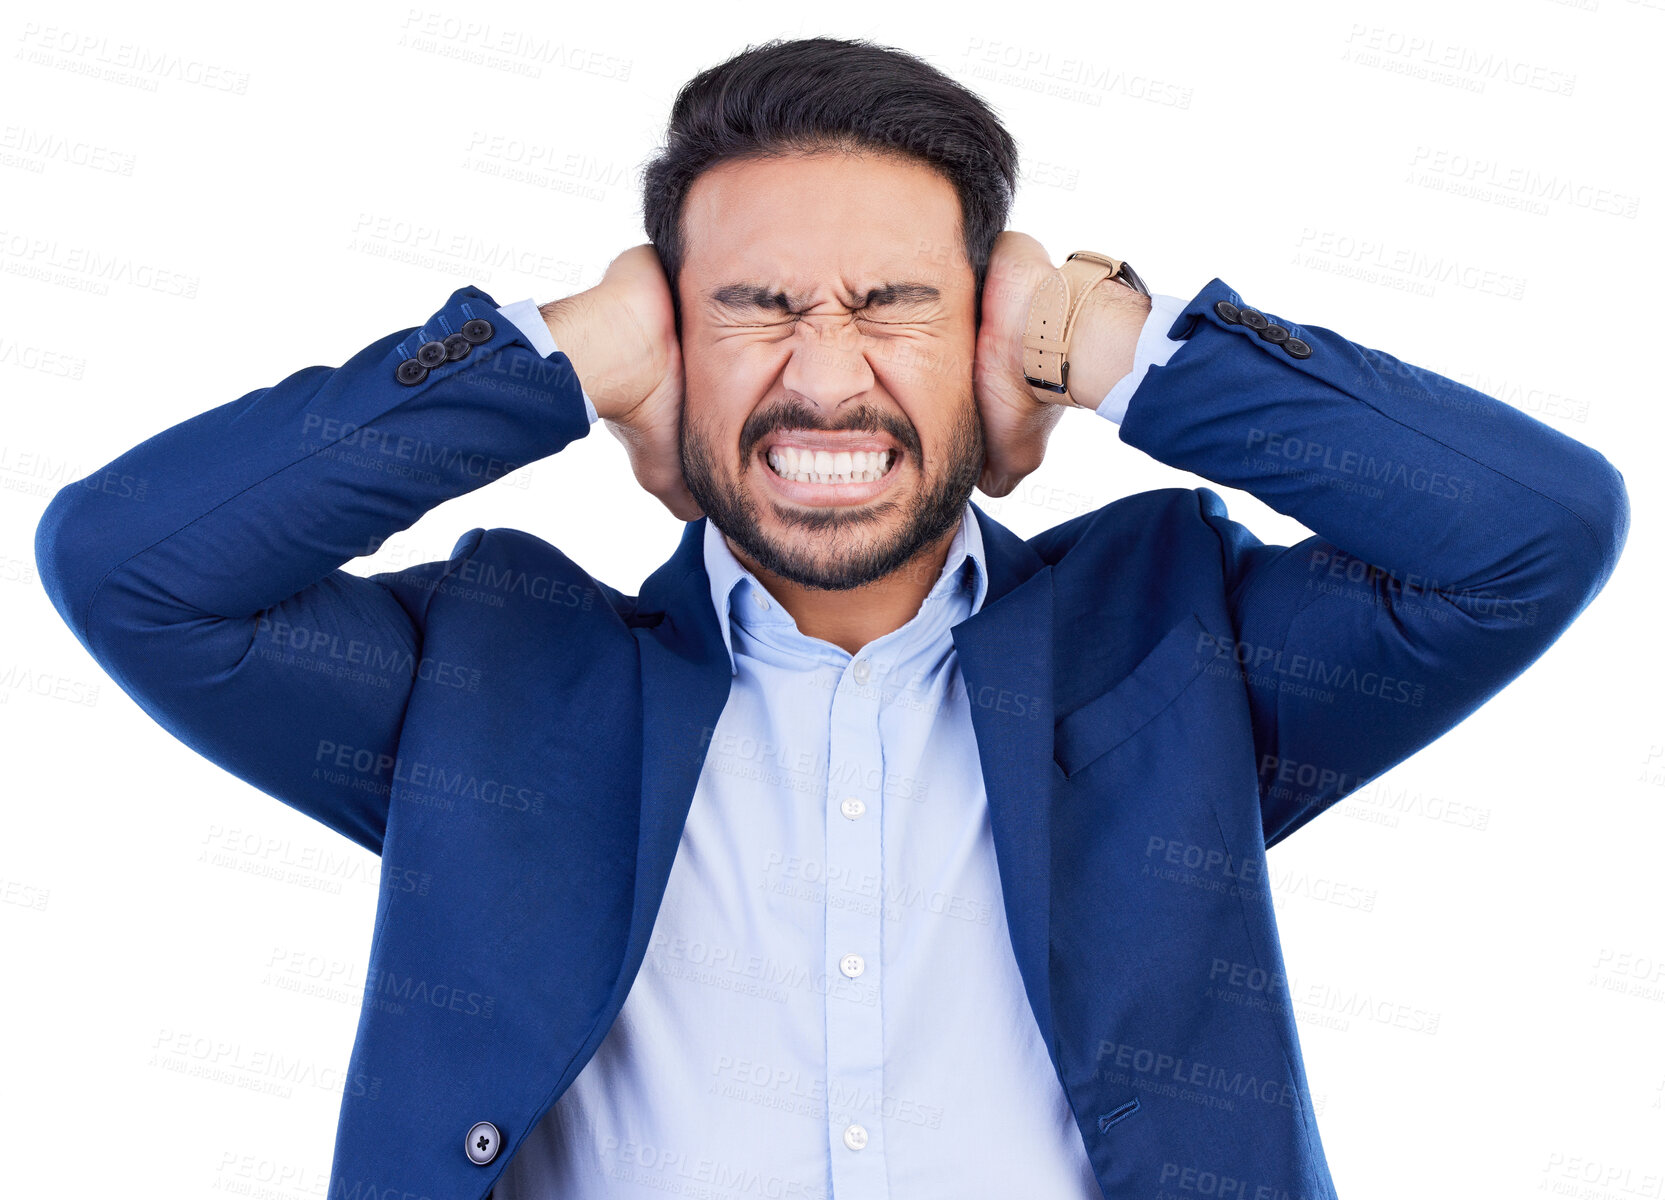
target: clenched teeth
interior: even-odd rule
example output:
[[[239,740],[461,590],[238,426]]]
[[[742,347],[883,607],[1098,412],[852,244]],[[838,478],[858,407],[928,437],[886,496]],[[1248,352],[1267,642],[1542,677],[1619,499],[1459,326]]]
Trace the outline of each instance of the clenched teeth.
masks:
[[[768,451],[767,460],[776,473],[791,481],[836,484],[874,481],[882,477],[890,467],[895,451],[840,451],[836,452],[801,450],[788,446],[772,448]]]

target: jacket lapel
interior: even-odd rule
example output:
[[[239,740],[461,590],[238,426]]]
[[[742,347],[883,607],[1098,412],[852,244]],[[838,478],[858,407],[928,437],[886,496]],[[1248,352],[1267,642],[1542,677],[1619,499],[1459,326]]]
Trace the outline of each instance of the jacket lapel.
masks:
[[[1051,1054],[1054,1040],[1049,971],[1051,868],[1050,813],[1053,774],[1053,617],[1051,570],[1027,543],[972,505],[983,535],[990,584],[981,609],[951,630],[967,692],[984,781],[1010,939],[1038,1026]]]
[[[711,601],[703,550],[706,517],[685,524],[680,544],[670,559],[644,581],[634,618],[641,657],[643,730],[641,812],[632,919],[621,974],[615,986],[614,1005],[619,1005],[641,965],[691,804],[708,745],[726,701],[732,681],[731,665]]]

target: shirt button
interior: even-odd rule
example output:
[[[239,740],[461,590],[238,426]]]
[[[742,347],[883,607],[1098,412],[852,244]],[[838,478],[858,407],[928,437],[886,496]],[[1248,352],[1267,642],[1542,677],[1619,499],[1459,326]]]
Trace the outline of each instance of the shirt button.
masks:
[[[768,610],[771,606],[768,597],[760,593],[755,593],[756,603],[761,609]]]
[[[864,970],[864,960],[862,956],[855,954],[846,954],[841,960],[840,966],[841,970],[847,977],[854,978],[860,976]]]
[[[866,806],[862,800],[856,797],[848,797],[841,803],[841,810],[844,816],[852,820],[859,818],[864,814]]]
[[[843,1133],[843,1139],[846,1146],[854,1150],[859,1150],[865,1147],[868,1141],[868,1134],[864,1126],[857,1124],[850,1124]]]
[[[863,684],[868,681],[871,673],[870,664],[864,659],[858,659],[853,665],[852,672],[856,681]]]

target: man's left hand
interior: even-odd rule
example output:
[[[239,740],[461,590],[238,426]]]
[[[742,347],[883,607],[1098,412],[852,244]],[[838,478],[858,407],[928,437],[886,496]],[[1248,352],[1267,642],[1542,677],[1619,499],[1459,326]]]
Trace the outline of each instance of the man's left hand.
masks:
[[[1006,229],[996,239],[984,282],[973,369],[974,394],[984,431],[986,460],[977,486],[990,497],[1004,497],[1041,464],[1050,433],[1066,408],[1080,406],[1075,397],[1032,387],[1024,380],[1022,340],[1037,286],[1056,269],[1042,244],[1028,234]],[[1133,350],[1150,298],[1109,280],[1101,282],[1082,310],[1070,340],[1071,393],[1083,386],[1100,401],[1111,385],[1131,368]]]
[[[978,487],[990,497],[1005,496],[1042,462],[1048,437],[1064,411],[1063,406],[1038,399],[1036,390],[1025,382],[1022,366],[1022,339],[1036,287],[1056,269],[1042,244],[1028,235],[1007,229],[997,237],[985,276],[973,368],[973,387],[985,437],[985,460]]]

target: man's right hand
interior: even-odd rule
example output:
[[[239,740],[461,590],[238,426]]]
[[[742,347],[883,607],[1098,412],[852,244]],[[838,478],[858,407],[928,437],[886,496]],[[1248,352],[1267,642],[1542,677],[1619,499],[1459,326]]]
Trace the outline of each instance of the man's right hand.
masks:
[[[566,354],[601,418],[625,446],[639,484],[685,522],[704,514],[687,488],[680,465],[679,437],[684,377],[669,286],[660,259],[650,242],[622,252],[610,263],[601,281],[589,290],[539,307],[559,349]]]

